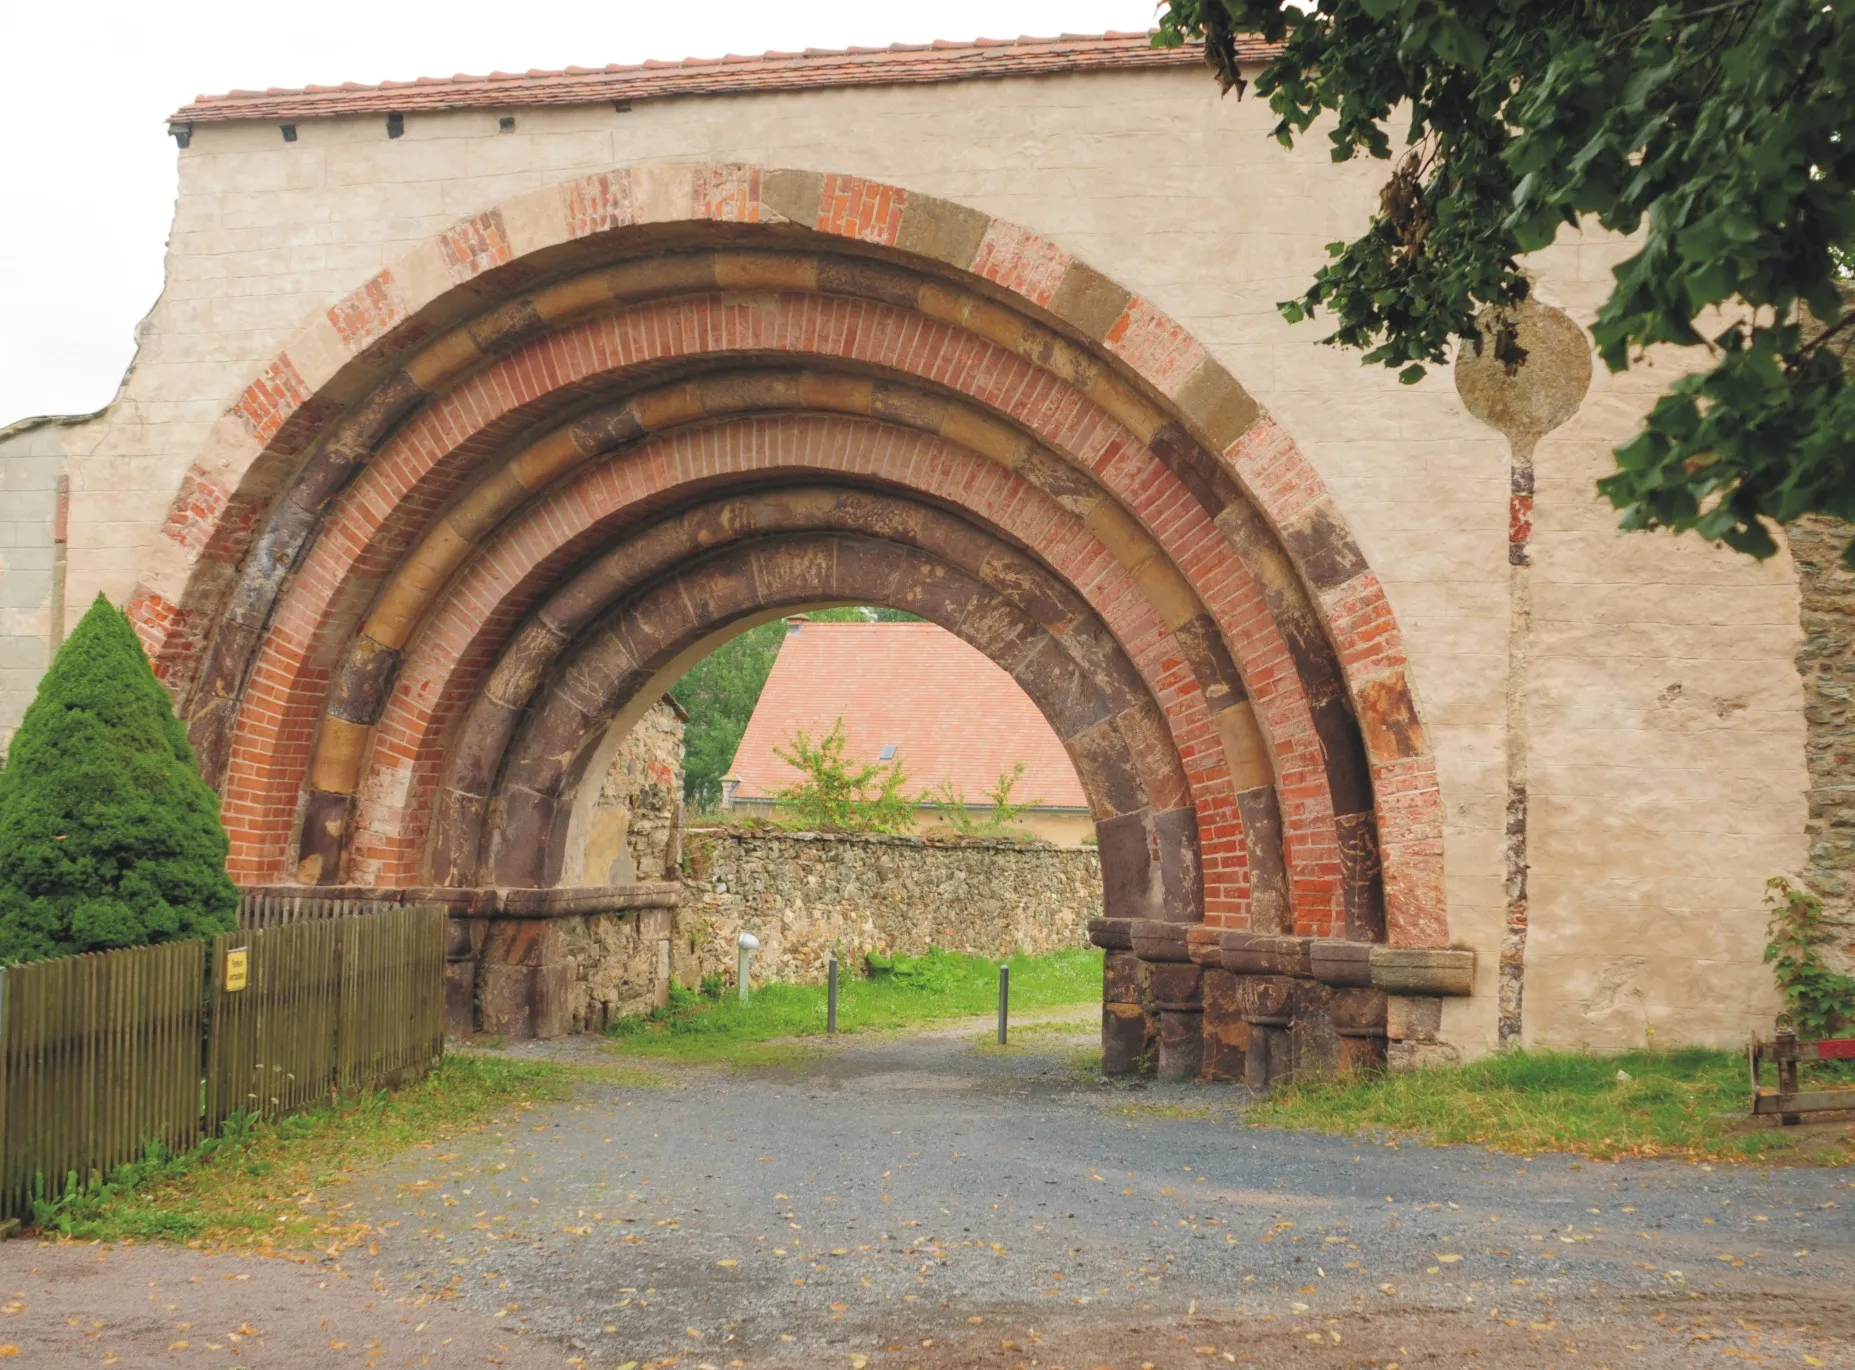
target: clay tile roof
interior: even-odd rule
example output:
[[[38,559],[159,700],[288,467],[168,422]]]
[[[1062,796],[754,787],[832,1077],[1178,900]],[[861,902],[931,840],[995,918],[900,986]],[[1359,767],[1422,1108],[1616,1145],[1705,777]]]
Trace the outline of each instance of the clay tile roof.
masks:
[[[1026,772],[1013,791],[1014,800],[1039,800],[1039,807],[1086,808],[1086,797],[1063,746],[1035,705],[1003,669],[952,633],[929,623],[804,623],[787,634],[735,756],[731,771],[739,776],[738,799],[770,799],[796,779],[795,770],[774,755],[799,728],[817,740],[842,717],[848,756],[875,762],[887,745],[903,763],[910,791],[931,790],[950,780],[970,803],[980,804],[1003,772],[1022,760]]]
[[[1193,65],[1202,61],[1202,48],[1154,49],[1146,32],[1112,32],[1101,34],[935,43],[704,58],[587,68],[384,81],[376,85],[314,85],[294,90],[243,91],[200,96],[171,115],[172,121],[292,120],[343,115],[470,108],[584,104],[693,95],[718,95],[1105,71]],[[1276,51],[1259,40],[1240,41],[1240,55],[1261,63]]]

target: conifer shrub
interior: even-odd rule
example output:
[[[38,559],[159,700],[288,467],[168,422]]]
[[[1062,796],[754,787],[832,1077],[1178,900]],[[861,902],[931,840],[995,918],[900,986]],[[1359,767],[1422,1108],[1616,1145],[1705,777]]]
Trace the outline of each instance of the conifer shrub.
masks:
[[[0,778],[0,964],[90,951],[206,937],[235,927],[238,891],[224,870],[229,842],[218,818],[218,799],[199,776],[184,732],[125,615],[100,595],[52,662],[10,746]]]

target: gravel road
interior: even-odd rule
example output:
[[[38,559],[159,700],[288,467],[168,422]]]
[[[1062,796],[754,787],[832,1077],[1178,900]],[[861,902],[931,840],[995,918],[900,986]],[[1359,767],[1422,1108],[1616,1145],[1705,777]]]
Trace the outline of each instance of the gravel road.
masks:
[[[891,1367],[1157,1367],[1232,1363],[1304,1366],[1855,1366],[1855,1181],[1843,1170],[1695,1166],[1676,1162],[1597,1163],[1274,1132],[1242,1124],[1239,1093],[1224,1088],[1101,1083],[1070,1066],[1086,1035],[1031,1029],[1009,1053],[986,1049],[977,1023],[928,1033],[848,1039],[787,1066],[742,1071],[678,1068],[662,1086],[583,1085],[574,1097],[356,1180],[350,1196],[377,1227],[377,1254],[311,1264],[20,1242],[0,1248],[0,1291],[25,1307],[0,1319],[0,1337],[59,1365],[184,1363],[152,1327],[108,1337],[131,1311],[190,1322],[188,1297],[219,1299],[223,1322],[268,1299],[233,1357],[203,1363],[272,1366],[433,1364]],[[114,1260],[121,1280],[72,1279]]]

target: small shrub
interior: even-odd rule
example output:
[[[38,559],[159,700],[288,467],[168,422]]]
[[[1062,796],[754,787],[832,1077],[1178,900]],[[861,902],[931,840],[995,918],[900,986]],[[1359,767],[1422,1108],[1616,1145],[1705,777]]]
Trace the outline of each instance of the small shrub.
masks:
[[[946,824],[957,834],[964,837],[1000,837],[1011,835],[1011,829],[1024,811],[1037,805],[1040,800],[1012,801],[1012,791],[1023,775],[1026,766],[1020,760],[1011,770],[1001,773],[994,788],[985,795],[990,807],[983,818],[975,819],[962,791],[950,781],[944,781],[934,793],[935,804]]]
[[[0,781],[0,962],[20,962],[76,953],[211,936],[234,927],[239,892],[224,871],[229,842],[218,818],[218,799],[197,774],[189,742],[125,615],[100,595],[53,660],[14,738]]]
[[[1806,1040],[1834,1037],[1855,1022],[1855,977],[1833,971],[1823,961],[1819,947],[1830,937],[1830,929],[1842,925],[1824,913],[1820,899],[1809,891],[1796,888],[1781,876],[1767,881],[1766,905],[1771,911],[1765,956],[1786,1006],[1780,1021]]]
[[[809,830],[897,833],[909,830],[918,801],[903,792],[907,777],[899,758],[886,765],[858,762],[848,757],[841,717],[828,735],[814,743],[802,729],[793,732],[787,748],[775,748],[775,755],[800,772],[800,780],[777,794],[783,820],[790,825]]]

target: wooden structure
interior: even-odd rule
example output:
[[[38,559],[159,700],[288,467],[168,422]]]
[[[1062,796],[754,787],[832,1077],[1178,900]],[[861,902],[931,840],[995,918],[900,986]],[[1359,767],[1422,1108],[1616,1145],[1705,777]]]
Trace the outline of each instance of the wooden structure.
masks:
[[[63,1193],[74,1175],[80,1183],[96,1182],[155,1147],[177,1154],[216,1134],[232,1115],[249,1113],[269,1118],[311,1107],[341,1093],[370,1091],[412,1079],[437,1063],[443,1048],[445,913],[434,906],[410,906],[354,917],[315,917],[305,908],[296,923],[219,935],[212,943],[181,942],[30,963],[0,971],[0,1218],[30,1215],[35,1194]]]
[[[1784,1126],[1796,1126],[1804,1113],[1855,1109],[1855,1086],[1806,1091],[1799,1087],[1799,1067],[1801,1063],[1855,1060],[1855,1039],[1799,1041],[1792,1030],[1780,1027],[1774,1041],[1764,1042],[1754,1033],[1747,1052],[1752,1094],[1752,1113],[1756,1116],[1777,1115]],[[1775,1066],[1778,1084],[1775,1088],[1761,1084],[1761,1067],[1767,1064]]]

